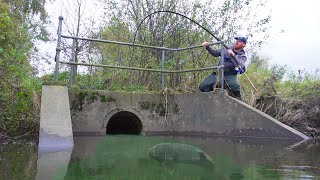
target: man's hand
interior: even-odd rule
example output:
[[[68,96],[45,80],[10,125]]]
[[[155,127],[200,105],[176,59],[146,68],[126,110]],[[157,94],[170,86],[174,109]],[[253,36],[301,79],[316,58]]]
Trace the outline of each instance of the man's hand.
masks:
[[[235,53],[230,49],[228,49],[227,52],[230,56],[235,56]]]
[[[206,48],[207,46],[208,48],[209,44],[208,42],[204,42],[203,41],[202,46]]]

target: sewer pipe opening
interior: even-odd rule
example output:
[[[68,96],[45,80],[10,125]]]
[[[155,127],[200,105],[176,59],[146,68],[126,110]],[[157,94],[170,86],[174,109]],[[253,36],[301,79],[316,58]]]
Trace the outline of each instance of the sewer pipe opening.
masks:
[[[142,130],[142,123],[138,116],[137,116],[133,113],[126,111],[122,111],[113,115],[109,120],[107,124],[106,130],[106,134],[130,134],[137,135],[141,134]]]

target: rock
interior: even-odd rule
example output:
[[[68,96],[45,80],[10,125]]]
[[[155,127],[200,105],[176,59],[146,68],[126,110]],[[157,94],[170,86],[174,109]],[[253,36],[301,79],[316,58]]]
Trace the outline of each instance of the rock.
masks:
[[[171,162],[179,163],[192,164],[196,164],[202,166],[209,167],[213,167],[213,162],[209,155],[208,155],[203,151],[196,147],[190,145],[177,143],[162,143],[154,146],[150,148],[148,152],[150,157],[160,162],[166,162],[164,163]]]

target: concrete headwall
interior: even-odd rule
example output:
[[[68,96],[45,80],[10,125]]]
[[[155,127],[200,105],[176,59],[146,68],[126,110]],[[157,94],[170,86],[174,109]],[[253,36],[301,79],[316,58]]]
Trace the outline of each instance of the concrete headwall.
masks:
[[[106,134],[106,127],[110,119],[114,115],[126,111],[133,113],[140,119],[143,126],[142,133],[153,134],[166,134],[170,133],[188,135],[221,136],[246,137],[283,138],[296,139],[309,139],[305,135],[283,124],[262,112],[261,112],[238,100],[230,97],[221,92],[178,94],[170,94],[166,95],[160,94],[132,93],[97,91],[69,91],[72,124],[74,133],[97,134]]]

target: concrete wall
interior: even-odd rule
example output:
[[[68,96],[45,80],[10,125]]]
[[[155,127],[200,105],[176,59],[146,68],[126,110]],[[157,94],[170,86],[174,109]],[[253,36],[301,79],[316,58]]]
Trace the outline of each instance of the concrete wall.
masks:
[[[123,111],[128,111],[133,113],[141,119],[143,126],[143,132],[151,134],[165,134],[170,133],[188,135],[193,135],[247,137],[285,138],[294,139],[308,139],[308,137],[242,102],[228,96],[221,92],[178,94],[171,95],[155,94],[132,93],[97,91],[69,91],[69,98],[71,110],[71,116],[74,133],[99,134],[106,134],[106,127],[109,120],[114,114]]]
[[[61,147],[62,148],[69,147],[73,147],[73,135],[69,104],[68,101],[69,97],[68,96],[68,90],[66,86],[53,86],[44,85],[42,88],[41,104],[40,121],[39,144],[39,149],[43,150]]]

